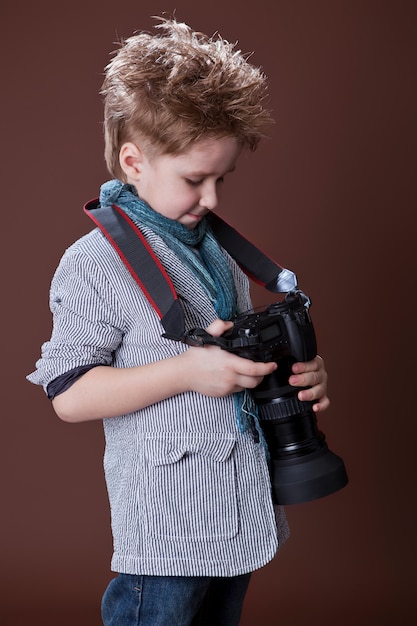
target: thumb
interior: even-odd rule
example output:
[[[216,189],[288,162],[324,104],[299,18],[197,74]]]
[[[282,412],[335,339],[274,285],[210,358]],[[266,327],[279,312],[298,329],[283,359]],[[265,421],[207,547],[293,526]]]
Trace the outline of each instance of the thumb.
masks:
[[[227,330],[231,329],[233,326],[233,322],[229,321],[225,321],[220,319],[217,319],[205,329],[207,332],[216,337],[220,336]]]

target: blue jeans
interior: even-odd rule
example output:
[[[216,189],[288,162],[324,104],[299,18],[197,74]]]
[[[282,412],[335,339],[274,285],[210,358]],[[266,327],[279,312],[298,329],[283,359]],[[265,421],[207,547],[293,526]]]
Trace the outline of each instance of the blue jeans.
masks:
[[[110,582],[103,596],[102,605],[102,615],[104,626],[238,626],[244,599],[250,581],[250,574],[230,578],[190,577],[172,577],[120,574]]]

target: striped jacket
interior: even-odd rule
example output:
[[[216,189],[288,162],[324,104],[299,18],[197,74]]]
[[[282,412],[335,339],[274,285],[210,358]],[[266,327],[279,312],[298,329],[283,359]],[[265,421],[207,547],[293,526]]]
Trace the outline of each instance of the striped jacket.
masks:
[[[112,566],[113,571],[132,574],[169,575],[233,576],[255,570],[270,561],[288,532],[284,511],[272,505],[267,464],[263,450],[250,433],[241,433],[236,423],[234,397],[214,398],[189,391],[130,414],[104,420],[105,444],[104,468],[110,504],[114,547]],[[76,367],[95,363],[118,367],[131,367],[174,356],[187,349],[186,345],[160,337],[163,330],[158,317],[113,248],[97,228],[71,246],[65,253],[55,273],[50,289],[50,305],[53,317],[52,337],[42,347],[42,354],[28,380],[46,388],[52,380]],[[197,281],[159,237],[144,227],[144,234],[165,267],[184,305],[186,328],[207,326],[217,317],[212,303]],[[250,308],[248,279],[225,252],[236,282],[240,311]]]

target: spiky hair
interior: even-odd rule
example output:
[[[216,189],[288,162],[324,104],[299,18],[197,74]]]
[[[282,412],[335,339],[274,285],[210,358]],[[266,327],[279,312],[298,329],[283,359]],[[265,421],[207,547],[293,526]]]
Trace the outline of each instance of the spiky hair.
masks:
[[[262,70],[248,62],[248,57],[218,34],[210,37],[172,19],[157,18],[162,22],[156,25],[157,34],[141,32],[123,41],[105,70],[105,78],[101,90],[104,100],[105,156],[109,172],[118,179],[123,177],[119,163],[120,147],[127,141],[139,140],[156,153],[179,154],[193,142],[207,136],[234,136],[245,147],[254,150],[272,118],[264,103],[267,94],[266,77]]]

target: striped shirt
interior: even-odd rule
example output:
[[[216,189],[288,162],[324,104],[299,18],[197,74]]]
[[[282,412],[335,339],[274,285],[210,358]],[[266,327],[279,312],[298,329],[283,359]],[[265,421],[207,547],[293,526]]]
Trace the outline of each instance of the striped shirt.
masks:
[[[234,399],[232,395],[221,398],[208,397],[188,391],[129,414],[103,420],[105,436],[104,468],[110,504],[114,547],[112,570],[132,574],[206,576],[234,576],[258,569],[271,560],[289,532],[282,507],[274,508],[271,498],[268,469],[263,449],[250,432],[241,433],[236,422]],[[53,316],[53,330],[50,340],[42,345],[42,355],[28,379],[46,390],[51,381],[75,368],[93,364],[121,367],[132,367],[175,356],[189,348],[181,343],[161,337],[163,330],[157,315],[113,248],[97,228],[71,246],[62,257],[51,284],[50,305]],[[145,236],[167,270],[184,307],[186,328],[207,327],[217,317],[211,301],[194,277],[159,237],[148,229],[142,228]],[[247,278],[225,251],[236,283],[239,311],[250,308],[249,286]]]

